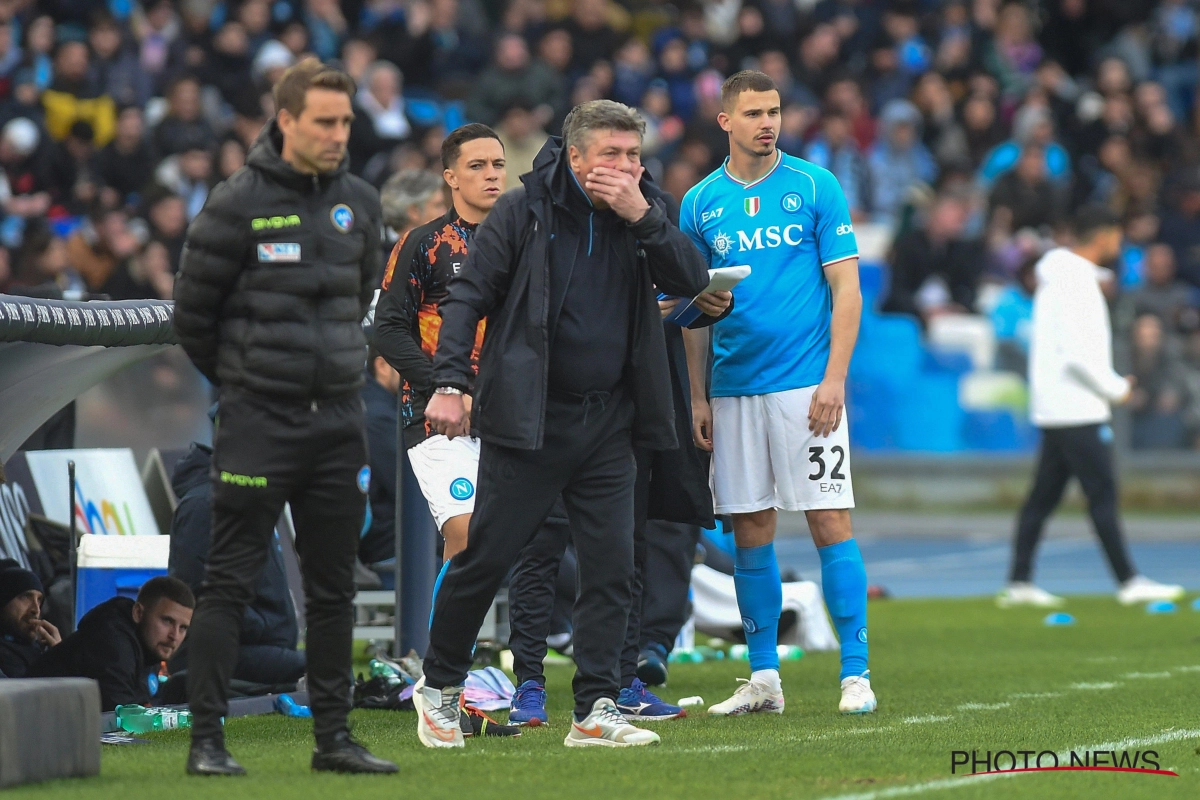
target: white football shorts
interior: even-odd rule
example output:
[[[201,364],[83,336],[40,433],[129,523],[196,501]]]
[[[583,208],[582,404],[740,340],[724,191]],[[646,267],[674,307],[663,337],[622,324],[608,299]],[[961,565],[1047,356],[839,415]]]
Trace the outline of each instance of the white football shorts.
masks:
[[[809,431],[808,413],[815,386],[755,396],[717,397],[712,399],[714,457],[712,461],[712,485],[716,514],[747,513],[774,508],[784,510],[851,509],[854,505],[849,454],[848,420],[844,409],[840,426],[826,438]]]
[[[409,461],[440,533],[446,521],[456,516],[472,513],[474,508],[480,449],[479,441],[469,436],[459,436],[452,440],[440,434],[436,434],[408,450]]]

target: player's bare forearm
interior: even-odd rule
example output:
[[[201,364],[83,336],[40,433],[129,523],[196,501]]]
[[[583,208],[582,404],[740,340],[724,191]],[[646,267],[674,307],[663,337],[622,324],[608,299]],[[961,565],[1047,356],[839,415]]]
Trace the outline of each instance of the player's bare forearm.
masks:
[[[711,452],[713,448],[712,439],[712,416],[707,394],[707,373],[709,349],[709,332],[707,328],[692,329],[684,328],[682,332],[684,340],[689,379],[691,399],[693,442],[701,449]]]
[[[826,268],[825,273],[830,284],[833,303],[832,313],[830,354],[825,375],[826,379],[845,380],[858,334],[862,310],[862,298],[859,284],[858,259],[854,258],[838,262]]]
[[[845,382],[858,331],[861,314],[862,302],[858,279],[857,258],[835,263],[826,268],[825,273],[830,284],[833,303],[831,326],[830,354],[824,378],[814,393],[809,411],[809,429],[819,436],[827,436],[840,427],[845,403]]]
[[[693,402],[698,399],[707,401],[707,392],[706,388],[709,345],[709,330],[705,328],[691,329],[685,327],[682,331],[684,340],[691,396]]]

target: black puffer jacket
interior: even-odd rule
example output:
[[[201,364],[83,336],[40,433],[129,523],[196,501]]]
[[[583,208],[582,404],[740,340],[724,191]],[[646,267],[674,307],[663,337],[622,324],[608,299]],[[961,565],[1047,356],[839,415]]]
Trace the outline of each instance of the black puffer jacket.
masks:
[[[203,209],[190,226],[175,290],[175,326],[184,349],[200,371],[214,383],[269,396],[306,401],[347,395],[361,387],[367,344],[360,323],[367,310],[381,263],[379,243],[381,214],[378,194],[369,184],[347,172],[347,159],[333,172],[318,176],[301,174],[281,158],[282,137],[273,119],[251,149],[246,166],[212,190]]]

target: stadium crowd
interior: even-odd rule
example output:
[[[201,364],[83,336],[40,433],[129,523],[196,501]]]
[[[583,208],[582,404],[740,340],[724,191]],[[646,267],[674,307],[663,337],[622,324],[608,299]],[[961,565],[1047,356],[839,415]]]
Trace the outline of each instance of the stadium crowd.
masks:
[[[649,124],[644,153],[649,171],[676,199],[722,161],[727,145],[716,120],[722,78],[743,67],[762,68],[784,89],[781,149],[831,169],[847,195],[857,227],[884,230],[890,279],[881,310],[913,315],[924,325],[939,314],[970,312],[993,320],[1001,366],[1023,371],[1031,303],[1032,261],[1052,243],[1062,222],[1085,201],[1109,205],[1125,222],[1126,244],[1110,288],[1119,357],[1139,382],[1132,406],[1136,447],[1200,448],[1200,115],[1195,112],[1200,14],[1193,0],[682,0],[677,5],[653,0],[161,0],[112,2],[5,0],[0,10],[0,291],[170,298],[187,224],[200,211],[210,188],[243,165],[250,144],[273,112],[270,87],[304,53],[339,61],[359,85],[350,149],[351,169],[379,187],[402,171],[384,197],[393,232],[440,215],[438,151],[445,132],[468,120],[496,126],[507,150],[509,187],[515,184],[573,104],[605,96],[637,107]]]

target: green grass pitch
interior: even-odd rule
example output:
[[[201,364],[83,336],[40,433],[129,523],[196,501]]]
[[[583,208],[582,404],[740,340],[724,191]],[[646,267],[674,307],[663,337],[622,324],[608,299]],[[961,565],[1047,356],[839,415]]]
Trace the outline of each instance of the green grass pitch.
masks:
[[[463,752],[429,751],[418,745],[412,712],[354,712],[354,733],[378,754],[400,762],[400,775],[350,777],[310,774],[308,723],[274,716],[231,720],[227,730],[228,745],[251,774],[245,779],[193,779],[183,774],[188,734],[175,731],[149,735],[150,744],[103,748],[102,774],[96,779],[54,782],[5,792],[7,798],[238,798],[612,798],[882,798],[898,796],[968,798],[1200,798],[1200,615],[1185,604],[1173,615],[1148,615],[1141,607],[1123,608],[1110,598],[1072,599],[1067,608],[1078,620],[1073,627],[1044,627],[1044,610],[998,610],[988,600],[884,601],[871,604],[871,663],[880,711],[862,718],[838,715],[837,654],[811,654],[782,668],[788,707],[784,716],[707,719],[698,708],[685,720],[655,723],[664,740],[659,747],[579,751],[563,747],[570,705],[570,668],[550,668],[551,725],[512,739],[469,740]],[[951,751],[1081,751],[1088,749],[1157,750],[1161,767],[1181,777],[1095,772],[1034,773],[995,778],[951,777]],[[707,703],[723,699],[749,670],[744,661],[673,665],[669,686],[660,693],[668,700],[700,694]]]

